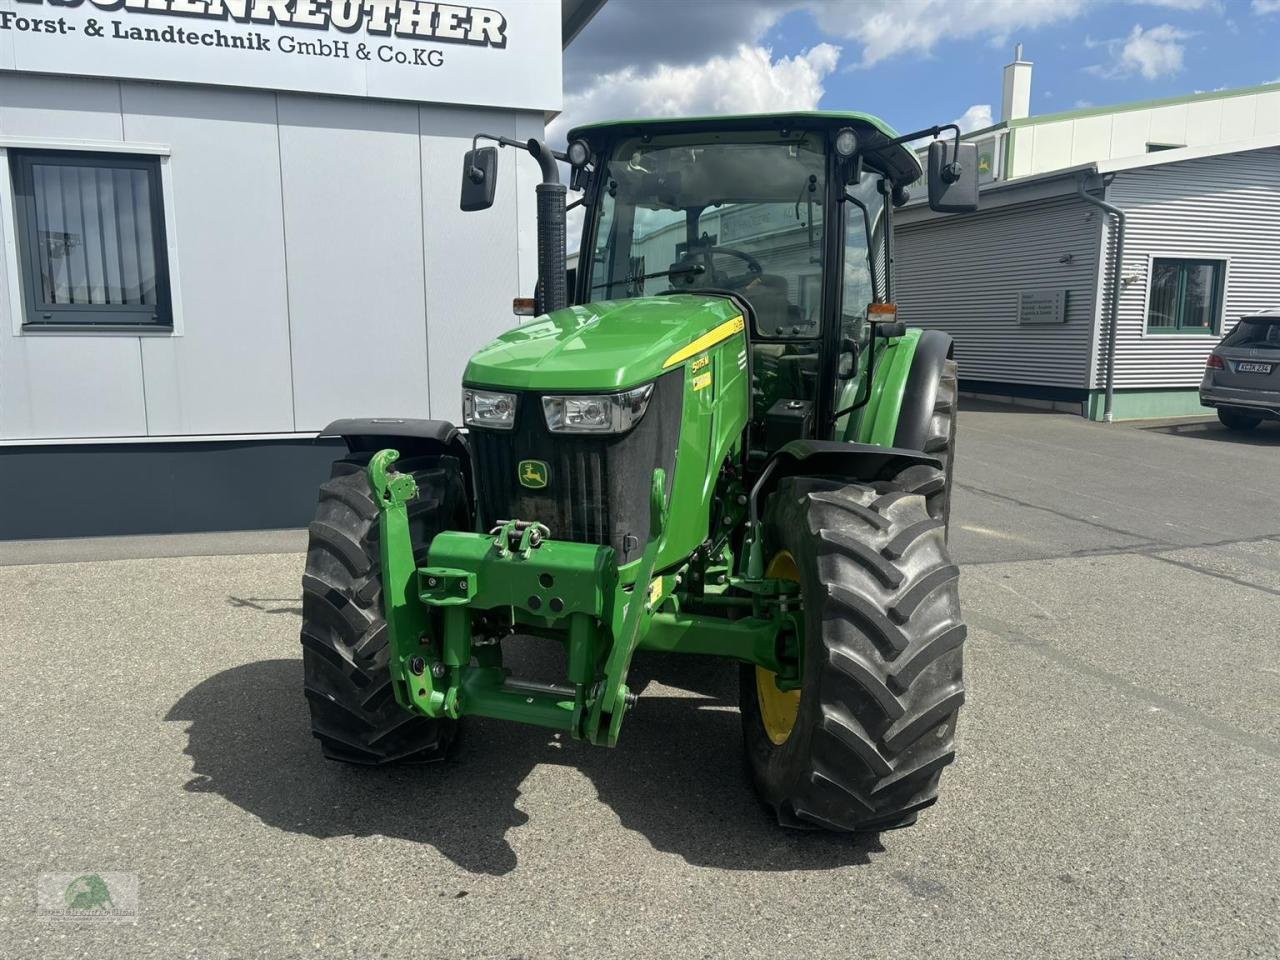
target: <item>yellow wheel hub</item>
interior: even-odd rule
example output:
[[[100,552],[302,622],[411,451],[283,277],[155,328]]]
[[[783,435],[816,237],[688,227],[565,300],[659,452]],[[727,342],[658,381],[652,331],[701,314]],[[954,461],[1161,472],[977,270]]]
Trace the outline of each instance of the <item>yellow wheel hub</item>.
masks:
[[[775,745],[781,745],[787,740],[796,723],[801,697],[800,689],[784,691],[777,688],[775,673],[758,666],[755,671],[757,698],[766,734]],[[790,551],[781,551],[773,557],[766,571],[766,577],[800,582],[799,573]]]

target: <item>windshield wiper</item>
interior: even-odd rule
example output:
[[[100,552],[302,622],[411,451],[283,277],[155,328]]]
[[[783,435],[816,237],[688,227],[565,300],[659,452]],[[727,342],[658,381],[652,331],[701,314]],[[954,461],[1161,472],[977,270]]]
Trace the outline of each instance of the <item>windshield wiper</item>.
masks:
[[[706,272],[705,265],[690,263],[688,264],[678,264],[668,269],[635,276],[628,276],[592,286],[592,290],[611,287],[617,285],[661,277],[671,277],[677,275],[691,274],[698,275]]]

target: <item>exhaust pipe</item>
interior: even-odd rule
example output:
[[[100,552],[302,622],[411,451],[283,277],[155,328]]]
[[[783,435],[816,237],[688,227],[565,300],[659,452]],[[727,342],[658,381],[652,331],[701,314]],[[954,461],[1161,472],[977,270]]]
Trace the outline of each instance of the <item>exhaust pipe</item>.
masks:
[[[543,180],[536,188],[538,282],[535,292],[535,312],[539,315],[566,307],[568,303],[566,243],[566,210],[567,188],[561,183],[555,155],[546,143],[531,138],[526,145],[529,152],[540,164]]]

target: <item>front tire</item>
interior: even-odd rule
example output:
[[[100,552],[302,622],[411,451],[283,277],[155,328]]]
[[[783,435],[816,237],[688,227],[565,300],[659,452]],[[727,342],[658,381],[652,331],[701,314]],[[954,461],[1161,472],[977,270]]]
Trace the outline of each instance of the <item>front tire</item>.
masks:
[[[1248,433],[1260,426],[1261,419],[1247,414],[1242,411],[1219,407],[1216,412],[1221,423],[1228,429],[1234,432]]]
[[[423,717],[402,709],[394,698],[389,668],[390,651],[382,605],[378,510],[367,477],[368,454],[335,462],[330,480],[320,487],[317,514],[309,529],[309,542],[303,582],[303,621],[301,631],[305,692],[311,713],[312,729],[327,758],[355,764],[376,765],[410,761],[423,762],[444,758],[455,735],[456,722]],[[423,457],[399,461],[397,470],[414,475],[420,495],[407,505],[415,558],[424,565],[430,541],[442,530],[467,527],[466,491],[458,461],[453,457]]]
[[[775,556],[791,557],[805,610],[801,688],[791,728],[779,739],[777,704],[759,692],[756,667],[743,668],[740,694],[746,752],[757,791],[784,826],[845,831],[875,831],[910,825],[919,811],[936,801],[941,770],[953,760],[958,709],[963,702],[962,651],[965,629],[959,617],[958,570],[946,552],[941,519],[930,516],[924,497],[896,481],[875,486],[814,478],[784,479],[766,507],[766,544]]]

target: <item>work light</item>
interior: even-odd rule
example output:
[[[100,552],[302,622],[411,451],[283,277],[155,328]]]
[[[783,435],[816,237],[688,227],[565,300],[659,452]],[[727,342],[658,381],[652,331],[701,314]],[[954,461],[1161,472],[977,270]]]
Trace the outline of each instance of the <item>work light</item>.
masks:
[[[579,139],[569,143],[566,154],[569,162],[573,167],[578,168],[585,166],[590,159],[590,147],[586,141]]]
[[[853,156],[858,146],[858,139],[854,130],[848,126],[840,129],[836,134],[834,144],[836,153],[843,158],[848,158]]]
[[[647,407],[654,386],[650,383],[621,393],[598,395],[581,395],[547,396],[543,398],[543,406],[548,430],[559,433],[592,433],[609,434],[625,432],[641,419]]]
[[[463,394],[464,421],[467,425],[495,429],[509,430],[513,429],[516,403],[516,398],[513,394],[491,391],[464,389]]]

